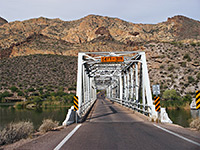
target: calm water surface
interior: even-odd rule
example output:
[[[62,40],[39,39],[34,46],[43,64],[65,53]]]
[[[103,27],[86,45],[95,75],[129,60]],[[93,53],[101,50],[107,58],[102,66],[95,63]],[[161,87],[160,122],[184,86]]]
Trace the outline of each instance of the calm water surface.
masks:
[[[67,107],[58,107],[33,109],[32,110],[28,109],[15,109],[11,106],[13,105],[4,105],[0,104],[0,129],[4,128],[5,126],[11,122],[28,121],[29,121],[33,122],[34,128],[37,130],[42,123],[42,120],[46,119],[50,119],[49,118],[60,122],[58,123],[61,125],[65,118],[67,113],[68,109]]]
[[[190,121],[191,123],[191,119],[194,119],[199,117],[200,119],[200,110],[187,110],[183,109],[173,110],[169,110],[168,108],[167,112],[169,116],[169,118],[174,122],[172,123],[180,125],[184,127],[189,127]]]
[[[13,104],[6,105],[0,104],[0,129],[1,129],[11,122],[28,121],[29,121],[33,122],[35,129],[38,129],[41,124],[42,124],[42,120],[47,119],[49,118],[54,120],[59,121],[60,125],[61,125],[65,118],[68,110],[68,108],[64,107],[44,108],[29,110],[31,109],[14,109],[12,106]],[[189,127],[189,124],[192,118],[196,118],[199,117],[200,119],[200,111],[198,110],[188,110],[180,109],[178,110],[167,110],[169,116],[173,123],[178,124],[184,127]]]

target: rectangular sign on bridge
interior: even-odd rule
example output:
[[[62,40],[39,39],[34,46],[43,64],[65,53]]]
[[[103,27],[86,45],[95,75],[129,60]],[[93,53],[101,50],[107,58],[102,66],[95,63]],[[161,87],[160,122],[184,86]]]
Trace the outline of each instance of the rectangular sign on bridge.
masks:
[[[108,57],[101,57],[101,62],[124,62],[124,57],[122,56],[112,56]]]

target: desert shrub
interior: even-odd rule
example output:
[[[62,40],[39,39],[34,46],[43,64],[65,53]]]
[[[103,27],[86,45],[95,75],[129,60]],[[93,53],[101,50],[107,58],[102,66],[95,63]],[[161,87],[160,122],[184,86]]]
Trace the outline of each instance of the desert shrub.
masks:
[[[192,46],[195,47],[196,45],[197,44],[193,42],[189,44]]]
[[[188,76],[188,83],[191,83],[195,81],[195,80],[192,76]]]
[[[196,77],[199,81],[200,78],[200,72],[199,72]]]
[[[73,90],[77,90],[76,89],[75,87],[69,87],[68,91],[69,89],[69,91]]]
[[[163,98],[166,100],[180,100],[181,98],[179,93],[175,91],[177,90],[173,89],[171,90],[165,90],[163,94]]]
[[[163,69],[164,67],[164,65],[162,65],[161,64],[160,69]]]
[[[187,53],[186,53],[183,58],[184,59],[188,60],[186,61],[191,61],[190,55]]]
[[[6,127],[2,130],[0,132],[0,145],[9,144],[17,141],[21,139],[26,138],[31,135],[32,131],[33,133],[34,126],[33,128],[33,123],[32,123],[28,121],[25,122],[11,123]]]
[[[36,90],[34,88],[30,88],[29,87],[28,92],[34,92]]]
[[[192,128],[195,128],[200,131],[200,118],[198,118],[194,120],[190,123],[190,127]]]
[[[184,67],[186,67],[186,62],[181,62],[181,66]]]
[[[57,127],[59,123],[56,121],[51,120],[53,119],[44,119],[41,126],[39,127],[39,131],[42,132],[46,132],[52,130],[56,127]]]
[[[15,108],[20,109],[25,108],[25,106],[23,102],[16,102],[15,104]]]
[[[11,92],[6,91],[2,93],[0,93],[0,102],[4,99],[2,98],[9,97],[13,96],[13,94],[9,93]]]
[[[183,98],[183,101],[187,102],[185,101],[191,102],[192,100],[192,96],[190,94],[186,94]]]
[[[22,91],[18,91],[18,96],[24,96],[24,93]]]
[[[13,92],[17,92],[18,90],[19,89],[15,86],[13,86],[9,89]]]
[[[172,64],[168,67],[168,71],[173,71],[175,68],[173,64]]]

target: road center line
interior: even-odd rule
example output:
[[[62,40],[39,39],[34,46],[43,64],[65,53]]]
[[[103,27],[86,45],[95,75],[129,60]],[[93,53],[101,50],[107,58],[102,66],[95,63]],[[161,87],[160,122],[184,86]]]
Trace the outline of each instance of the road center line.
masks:
[[[79,128],[82,124],[77,125],[65,138],[53,149],[55,150],[59,150],[70,138]]]
[[[200,143],[194,141],[184,137],[171,131],[161,127],[155,124],[153,124],[154,126],[164,131],[176,136],[182,139],[194,144],[198,146],[200,146]]]

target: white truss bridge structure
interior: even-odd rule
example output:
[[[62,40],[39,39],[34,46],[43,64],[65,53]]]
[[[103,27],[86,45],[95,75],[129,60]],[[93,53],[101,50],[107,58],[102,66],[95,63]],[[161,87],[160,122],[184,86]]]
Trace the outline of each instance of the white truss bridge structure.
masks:
[[[154,120],[159,119],[163,122],[167,122],[171,123],[171,121],[166,113],[165,108],[161,108],[160,115],[155,110],[155,106],[153,103],[147,64],[146,59],[145,52],[141,51],[124,51],[122,52],[80,52],[78,55],[78,64],[77,83],[76,96],[78,96],[79,104],[79,108],[77,113],[79,120],[85,116],[93,105],[97,99],[97,90],[105,90],[107,99],[134,110],[139,112],[149,117]],[[67,115],[66,119],[62,124],[69,124],[75,121],[74,119],[73,106],[72,106]],[[116,60],[113,61],[112,58],[120,58],[120,61]],[[102,58],[109,59],[102,62]]]

